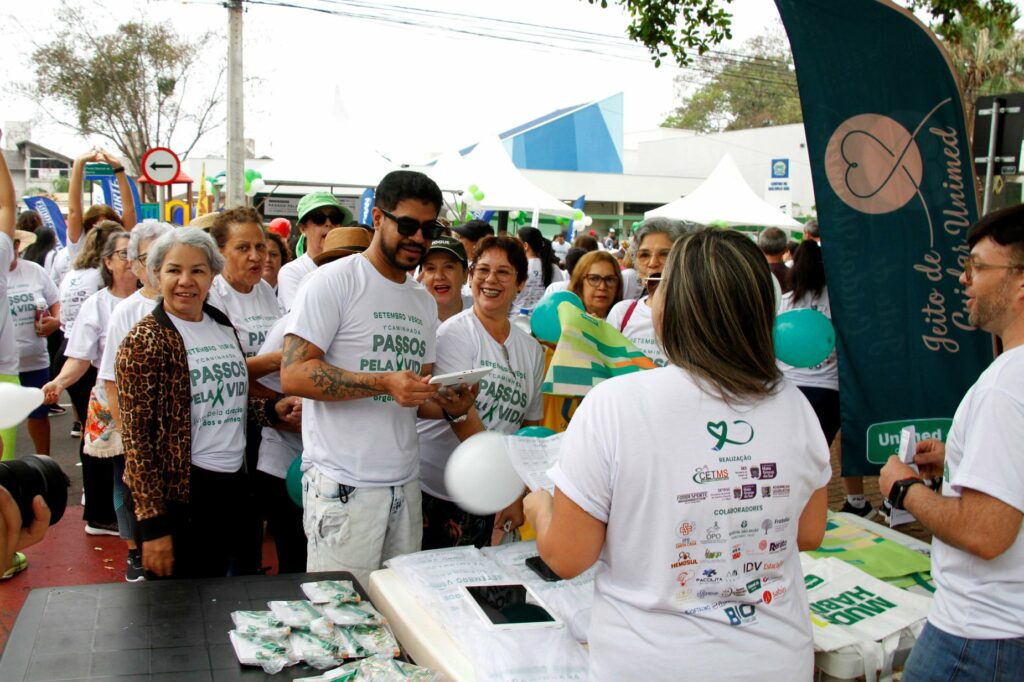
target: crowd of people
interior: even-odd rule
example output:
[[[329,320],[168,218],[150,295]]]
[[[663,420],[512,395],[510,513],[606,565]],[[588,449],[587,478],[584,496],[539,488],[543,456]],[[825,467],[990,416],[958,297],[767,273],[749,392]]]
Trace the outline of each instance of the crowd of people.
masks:
[[[11,263],[2,281],[11,312],[0,316],[0,378],[42,388],[48,403],[30,414],[27,426],[37,452],[49,452],[48,409],[66,392],[81,423],[86,532],[117,534],[128,544],[127,580],[238,575],[260,572],[263,535],[273,536],[281,572],[347,570],[363,582],[389,558],[423,549],[502,543],[529,522],[544,560],[561,576],[572,577],[597,564],[594,612],[589,636],[592,679],[661,679],[674,675],[679,642],[699,642],[703,654],[686,660],[689,674],[733,678],[809,679],[815,664],[807,602],[797,552],[818,547],[825,531],[830,444],[839,429],[837,356],[808,369],[776,361],[772,333],[776,313],[806,307],[831,315],[820,245],[814,233],[797,246],[767,229],[756,241],[735,231],[697,228],[666,219],[647,219],[626,242],[592,233],[549,240],[535,227],[509,235],[478,219],[452,227],[439,218],[444,204],[440,189],[427,175],[405,170],[390,172],[376,187],[371,226],[360,226],[330,192],[313,192],[299,200],[294,243],[266,230],[259,212],[245,206],[222,211],[204,229],[137,220],[126,186],[124,211],[81,204],[82,167],[91,160],[106,161],[124,185],[124,167],[112,154],[95,149],[77,159],[72,171],[67,240],[63,249],[32,213],[18,221],[10,173],[0,165],[0,256]],[[1024,212],[1017,209],[978,224],[964,275],[973,324],[1001,336],[1006,349],[957,412],[949,444],[922,443],[920,463],[947,473],[942,493],[914,486],[915,474],[892,462],[883,470],[882,488],[936,532],[936,610],[903,679],[934,679],[937,661],[974,656],[1020,671],[1022,622],[998,594],[1020,595],[1021,468],[1011,455],[1022,417],[1017,360],[1024,309]],[[461,442],[485,430],[509,434],[541,423],[565,432],[552,495],[537,491],[488,516],[463,510],[445,487],[445,464]],[[563,288],[576,294],[589,315],[614,327],[658,367],[604,382],[581,399],[544,395],[540,389],[552,352],[520,325],[545,295]],[[5,559],[41,537],[47,509],[35,500],[36,521],[18,533],[7,493],[0,488],[0,527]],[[428,382],[432,376],[478,367],[492,370],[479,384],[445,387]],[[981,647],[972,655],[959,642],[1010,640],[1007,651]],[[301,470],[301,508],[291,500],[287,480],[295,466]],[[995,542],[977,544],[974,522]],[[982,438],[972,430],[974,420],[989,426]]]

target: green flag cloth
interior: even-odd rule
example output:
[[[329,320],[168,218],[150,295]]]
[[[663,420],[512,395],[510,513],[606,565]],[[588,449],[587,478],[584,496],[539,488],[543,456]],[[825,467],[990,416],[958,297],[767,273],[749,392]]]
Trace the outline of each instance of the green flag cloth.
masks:
[[[616,329],[605,322],[586,313],[570,303],[564,302],[558,306],[558,314],[561,325],[561,335],[541,388],[543,393],[566,396],[584,396],[592,388],[602,381],[614,377],[656,367],[655,363],[638,349]]]

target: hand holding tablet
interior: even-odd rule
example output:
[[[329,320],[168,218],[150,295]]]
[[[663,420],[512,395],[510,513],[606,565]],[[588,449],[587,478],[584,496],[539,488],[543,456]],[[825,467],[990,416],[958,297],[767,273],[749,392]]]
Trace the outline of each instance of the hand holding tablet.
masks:
[[[428,383],[433,385],[450,386],[456,386],[460,384],[464,384],[471,385],[476,383],[491,372],[491,368],[484,367],[433,376]]]

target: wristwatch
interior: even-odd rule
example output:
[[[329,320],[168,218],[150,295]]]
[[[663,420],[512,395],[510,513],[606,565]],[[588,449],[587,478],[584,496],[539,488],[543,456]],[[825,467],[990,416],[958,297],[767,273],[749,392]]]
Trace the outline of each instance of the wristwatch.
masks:
[[[448,413],[446,409],[442,409],[443,415],[445,419],[448,423],[453,424],[461,423],[468,419],[468,412],[460,416],[456,417]]]
[[[916,484],[924,484],[923,479],[911,477],[897,481],[893,484],[888,496],[888,500],[893,508],[899,510],[905,510],[904,503],[907,494],[910,488]]]

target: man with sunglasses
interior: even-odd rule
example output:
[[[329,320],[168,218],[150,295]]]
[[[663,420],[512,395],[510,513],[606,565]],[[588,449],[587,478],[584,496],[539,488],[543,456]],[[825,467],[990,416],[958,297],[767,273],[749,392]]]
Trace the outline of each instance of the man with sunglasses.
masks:
[[[318,191],[303,196],[298,202],[298,227],[301,234],[305,236],[306,242],[305,253],[282,267],[278,274],[278,300],[285,311],[290,309],[300,284],[305,277],[316,269],[314,259],[321,254],[326,236],[331,229],[348,225],[352,219],[352,213],[338,202],[332,193],[325,191]]]
[[[928,620],[905,667],[903,681],[940,680],[1018,680],[1024,668],[1024,546],[1021,530],[1024,513],[1024,356],[1024,206],[1016,206],[985,216],[967,234],[970,253],[959,281],[964,287],[969,324],[1001,338],[1003,350],[967,393],[957,410],[945,444],[936,440],[920,441],[915,456],[920,475],[893,456],[881,471],[879,486],[895,509],[908,509],[934,536],[932,544],[932,573],[937,589]],[[921,484],[921,476],[942,476],[941,493]]]
[[[370,246],[360,254],[325,265],[313,273],[298,291],[285,332],[281,372],[282,388],[287,394],[303,396],[303,489],[308,571],[350,570],[362,583],[390,557],[419,550],[422,536],[421,496],[418,478],[419,450],[415,418],[447,419],[451,423],[463,422],[474,402],[474,393],[466,385],[442,393],[427,381],[435,359],[437,304],[423,286],[410,276],[444,228],[436,219],[443,202],[439,187],[425,175],[410,171],[394,171],[383,178],[376,190],[372,214],[375,231]]]

